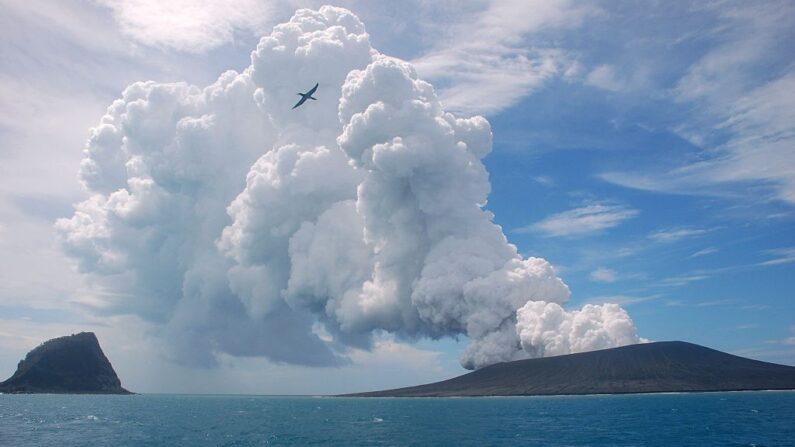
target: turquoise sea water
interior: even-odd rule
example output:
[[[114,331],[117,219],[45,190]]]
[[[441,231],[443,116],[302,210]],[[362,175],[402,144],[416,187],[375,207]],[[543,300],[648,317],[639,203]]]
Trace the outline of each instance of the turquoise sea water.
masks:
[[[144,446],[355,445],[444,445],[457,446],[516,445],[567,446],[795,446],[795,392],[744,392],[734,393],[488,398],[392,398],[374,399],[299,397],[159,395],[107,396],[53,395],[0,395],[0,446]]]

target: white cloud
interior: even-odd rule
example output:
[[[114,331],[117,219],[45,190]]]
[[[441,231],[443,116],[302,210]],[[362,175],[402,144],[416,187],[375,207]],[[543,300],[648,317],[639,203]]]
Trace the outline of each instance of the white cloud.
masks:
[[[92,130],[80,176],[92,197],[78,205],[73,219],[59,221],[57,226],[65,252],[76,258],[93,283],[121,293],[105,297],[105,312],[131,312],[162,325],[175,357],[185,363],[207,366],[216,363],[216,352],[240,356],[263,355],[277,361],[306,364],[327,364],[339,361],[327,345],[310,332],[313,318],[308,311],[292,311],[284,301],[267,296],[267,286],[278,292],[281,271],[253,273],[234,269],[214,244],[229,221],[225,209],[246,184],[246,174],[254,162],[281,138],[273,125],[279,125],[285,142],[296,141],[289,135],[304,122],[312,122],[332,132],[303,134],[333,141],[340,124],[336,117],[336,92],[350,70],[368,64],[371,50],[361,23],[351,14],[327,8],[322,13],[305,11],[261,41],[251,67],[245,73],[225,72],[214,84],[202,89],[182,83],[164,84],[149,82],[132,84],[110,107],[99,125]],[[325,86],[316,94],[331,93],[310,109],[300,109],[289,115],[296,92],[319,80]],[[313,146],[281,151],[277,163],[307,165],[293,155],[308,161],[322,155],[322,148]],[[294,49],[282,59],[278,58],[281,38]],[[283,236],[276,246],[287,250],[288,228],[281,229]],[[255,167],[279,168],[264,162],[252,168],[251,182],[258,181]],[[324,65],[324,70],[304,69],[312,64]],[[290,338],[290,348],[278,341],[283,337]],[[318,181],[334,178],[317,174]],[[267,78],[268,91],[259,87]]]
[[[682,275],[679,275],[663,279],[660,283],[664,286],[684,286],[689,284],[693,282],[705,280],[711,277],[711,276],[703,274],[686,274]]]
[[[590,272],[589,277],[591,281],[598,282],[603,282],[610,283],[615,282],[618,278],[617,272],[611,269],[602,267]]]
[[[774,258],[766,261],[761,262],[759,265],[766,266],[771,266],[787,264],[795,262],[795,247],[788,247],[790,248],[785,248],[769,250],[765,253],[775,256]]]
[[[732,299],[720,299],[716,300],[712,300],[702,301],[695,304],[696,307],[706,307],[723,306],[736,303],[736,300]]]
[[[707,247],[692,254],[690,257],[693,258],[704,256],[715,253],[719,251],[719,249],[714,247]]]
[[[2,0],[2,5],[4,12],[3,30],[0,30],[4,38],[10,41],[20,41],[23,48],[28,52],[35,50],[27,55],[43,59],[68,55],[43,54],[38,46],[40,40],[49,40],[48,45],[56,46],[60,43],[67,43],[74,48],[86,49],[96,53],[120,53],[128,49],[122,39],[110,32],[106,17],[97,13],[93,5],[74,0],[26,2]],[[51,42],[52,37],[56,38],[61,42]],[[84,64],[90,64],[94,61],[80,61]],[[19,32],[28,29],[31,33]]]
[[[516,327],[522,346],[526,351],[535,353],[539,356],[553,356],[622,346],[647,341],[638,337],[633,323],[626,312],[616,304],[605,304],[601,305],[587,304],[580,310],[568,312],[555,303],[529,302],[517,311],[518,319]]]
[[[586,77],[585,84],[606,90],[613,91],[621,91],[624,87],[623,83],[617,78],[615,67],[605,64],[595,67]]]
[[[541,176],[537,176],[533,177],[533,180],[540,185],[544,186],[545,187],[553,187],[557,184],[556,183],[554,179],[548,176],[540,175]]]
[[[606,304],[610,303],[622,306],[626,306],[657,299],[660,295],[643,296],[625,295],[620,294],[618,295],[614,295],[598,296],[592,297],[586,300],[586,304]]]
[[[668,243],[677,241],[686,238],[703,235],[710,232],[710,229],[684,228],[676,228],[672,229],[660,230],[650,234],[648,238],[656,242]]]
[[[164,2],[156,0],[97,0],[113,11],[113,15],[123,33],[142,44],[162,48],[193,52],[203,52],[233,41],[238,32],[261,33],[269,22],[272,2],[255,0],[173,0]]]
[[[720,43],[691,66],[672,92],[675,100],[688,105],[695,111],[687,121],[673,129],[701,150],[696,161],[666,171],[638,172],[605,172],[600,177],[605,181],[632,188],[673,193],[704,195],[746,195],[748,200],[760,201],[760,188],[753,189],[753,195],[746,193],[748,184],[761,187],[765,197],[795,204],[795,154],[791,149],[795,144],[795,122],[791,117],[795,104],[795,73],[780,42],[791,40],[795,10],[790,3],[763,2],[755,5],[718,3],[706,8],[713,11],[718,23],[711,32],[718,36]],[[766,66],[768,75],[760,76],[758,69]]]
[[[438,81],[445,86],[440,93],[443,104],[449,109],[465,113],[492,113],[516,103],[527,94],[554,77],[564,77],[577,66],[575,59],[565,51],[551,46],[536,46],[527,43],[527,37],[534,33],[557,28],[573,28],[579,26],[585,18],[597,12],[592,6],[568,1],[549,2],[532,0],[497,0],[489,2],[487,7],[473,19],[469,19],[454,29],[448,39],[443,39],[439,45],[423,56],[413,61],[422,75]]]
[[[550,237],[565,236],[580,236],[615,227],[625,220],[638,216],[638,211],[623,206],[600,203],[595,203],[552,215],[534,224],[514,230],[518,233],[538,232]]]
[[[758,304],[749,304],[751,305],[746,305],[740,306],[740,309],[747,310],[764,310],[769,309],[772,307],[768,305]]]

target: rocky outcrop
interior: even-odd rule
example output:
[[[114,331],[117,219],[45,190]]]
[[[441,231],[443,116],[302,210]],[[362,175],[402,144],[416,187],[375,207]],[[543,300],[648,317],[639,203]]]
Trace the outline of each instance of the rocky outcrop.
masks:
[[[0,383],[0,392],[7,393],[71,393],[94,394],[132,394],[122,387],[119,379],[109,361],[104,354],[94,333],[82,332],[77,334],[51,339],[29,352],[24,359],[19,362],[16,372],[7,380]]]

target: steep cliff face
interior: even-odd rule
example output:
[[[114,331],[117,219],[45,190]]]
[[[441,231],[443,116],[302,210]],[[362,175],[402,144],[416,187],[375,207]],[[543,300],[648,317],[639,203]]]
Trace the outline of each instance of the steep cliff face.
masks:
[[[384,396],[454,396],[604,394],[669,392],[684,392],[795,389],[795,367],[768,363],[740,357],[686,342],[657,342],[575,354],[502,363],[493,365],[446,381],[399,389],[360,393],[353,396],[373,397]]]
[[[122,387],[120,381],[109,361],[104,354],[94,333],[82,332],[77,334],[57,338],[47,341],[31,351],[19,363],[16,371],[12,377],[0,384],[0,392],[9,393],[81,393],[104,394],[131,394]]]

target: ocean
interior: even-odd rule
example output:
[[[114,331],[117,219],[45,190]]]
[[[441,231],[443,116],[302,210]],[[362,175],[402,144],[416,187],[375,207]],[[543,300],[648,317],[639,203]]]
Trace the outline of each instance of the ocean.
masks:
[[[337,446],[490,446],[494,445],[587,446],[795,446],[795,392],[737,392],[731,393],[468,398],[351,398],[203,395],[143,395],[121,396],[81,395],[0,395],[0,446],[192,446],[328,445]]]

